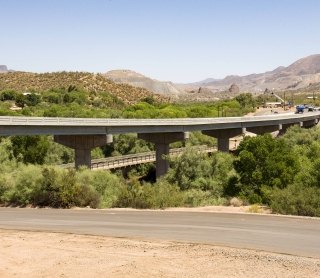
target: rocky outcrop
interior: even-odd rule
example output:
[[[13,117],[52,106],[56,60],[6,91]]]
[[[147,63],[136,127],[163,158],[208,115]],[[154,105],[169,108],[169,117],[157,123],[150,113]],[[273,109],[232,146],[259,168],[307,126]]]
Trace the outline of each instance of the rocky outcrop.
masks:
[[[236,94],[240,92],[239,86],[237,86],[234,82],[230,87],[228,91],[233,94]]]

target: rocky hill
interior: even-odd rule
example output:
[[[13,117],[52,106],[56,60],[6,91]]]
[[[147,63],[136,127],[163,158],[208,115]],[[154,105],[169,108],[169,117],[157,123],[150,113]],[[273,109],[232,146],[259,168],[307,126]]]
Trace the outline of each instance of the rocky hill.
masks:
[[[45,91],[54,88],[69,88],[69,86],[75,86],[89,92],[108,92],[122,101],[127,104],[135,103],[148,97],[152,97],[156,100],[161,102],[164,101],[168,101],[168,98],[155,94],[143,88],[137,88],[127,84],[117,84],[110,80],[99,74],[80,72],[60,72],[37,74],[39,73],[19,72],[9,72],[0,75],[0,90],[11,89],[21,92],[32,90],[39,91]]]
[[[276,90],[301,89],[309,86],[309,84],[320,82],[320,54],[316,54],[300,59],[287,67],[279,67],[272,71],[259,74],[252,74],[245,76],[241,76],[231,75],[221,80],[215,80],[204,84],[205,87],[213,91],[227,91],[233,83],[238,86],[241,91],[262,92],[267,88]],[[193,84],[197,85],[199,84],[195,83]]]
[[[176,98],[185,93],[183,89],[178,88],[176,85],[171,82],[157,81],[159,80],[152,79],[141,74],[130,70],[113,70],[104,74],[105,77],[119,84],[129,84],[136,87],[144,88],[155,93],[168,97],[172,98]]]

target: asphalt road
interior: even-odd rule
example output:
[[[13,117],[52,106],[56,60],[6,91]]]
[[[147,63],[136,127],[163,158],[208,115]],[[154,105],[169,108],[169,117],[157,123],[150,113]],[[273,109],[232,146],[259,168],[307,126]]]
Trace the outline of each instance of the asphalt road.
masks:
[[[320,218],[281,217],[268,215],[234,214],[226,213],[191,212],[159,211],[136,211],[114,210],[92,210],[88,209],[78,210],[38,209],[4,208],[0,208],[0,228],[7,229],[59,232],[133,238],[191,242],[260,250],[310,257],[320,258]]]

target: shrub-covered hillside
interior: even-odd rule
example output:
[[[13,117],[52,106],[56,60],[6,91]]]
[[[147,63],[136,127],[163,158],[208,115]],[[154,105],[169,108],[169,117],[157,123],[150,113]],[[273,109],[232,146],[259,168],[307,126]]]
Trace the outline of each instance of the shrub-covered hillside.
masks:
[[[82,90],[88,93],[93,93],[106,92],[117,98],[126,104],[131,104],[136,103],[146,98],[151,97],[160,102],[168,100],[161,96],[155,94],[143,88],[139,88],[124,84],[117,84],[99,74],[80,72],[60,72],[37,74],[39,73],[19,72],[10,72],[1,74],[0,75],[0,91],[5,90],[13,90],[21,93],[28,92],[41,92],[53,89],[61,89],[72,90],[75,88]]]

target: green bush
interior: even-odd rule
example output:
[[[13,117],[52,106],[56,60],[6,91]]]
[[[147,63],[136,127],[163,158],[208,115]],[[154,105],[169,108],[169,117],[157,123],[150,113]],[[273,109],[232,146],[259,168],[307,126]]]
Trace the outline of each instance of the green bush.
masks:
[[[281,190],[282,189],[275,188],[271,193],[271,203],[270,205],[274,213],[287,214],[306,216],[315,216],[320,217],[320,188],[312,186],[310,187],[305,185],[295,184],[294,185],[290,185],[286,188]]]
[[[140,208],[144,209],[149,208],[157,208],[174,207],[182,205],[184,198],[178,187],[170,184],[166,180],[161,180],[154,184],[147,183],[143,185],[137,182],[132,185],[122,189],[121,193],[118,200],[115,204],[115,206],[120,207],[125,207]]]
[[[233,157],[229,154],[217,152],[209,156],[203,153],[200,153],[196,150],[188,147],[185,152],[178,157],[171,160],[171,168],[168,173],[166,178],[172,184],[176,183],[181,190],[195,189],[205,191],[209,190],[214,195],[217,197],[221,197],[223,193],[223,189],[226,185],[229,178],[234,172],[232,164],[233,162]]]
[[[99,207],[105,208],[109,208],[115,206],[116,201],[117,202],[122,191],[125,187],[123,180],[119,177],[113,174],[108,171],[92,171],[85,169],[78,172],[78,176],[77,176],[79,183],[83,186],[89,185],[99,194],[100,198]]]
[[[150,208],[159,208],[174,207],[181,206],[183,203],[183,195],[180,191],[178,187],[175,185],[170,184],[166,181],[162,179],[161,180],[157,182],[154,184],[149,184],[149,183],[144,185],[144,195],[146,199],[146,201]]]
[[[4,90],[0,92],[0,101],[16,100],[15,99],[18,93],[16,91],[12,90]]]
[[[191,207],[215,205],[224,205],[227,203],[227,199],[226,199],[222,197],[218,197],[211,192],[209,191],[205,191],[193,189],[191,189],[184,192],[184,205]]]
[[[237,150],[237,158],[234,162],[234,167],[239,176],[240,195],[251,203],[251,202],[256,203],[267,202],[268,198],[263,195],[263,191],[261,190],[264,186],[284,188],[289,184],[293,183],[295,176],[301,170],[301,165],[294,150],[288,146],[283,139],[273,139],[270,134],[266,134],[266,135],[254,137],[246,137]]]
[[[15,158],[23,162],[24,163],[43,164],[49,148],[49,142],[47,136],[41,136],[38,135],[34,136],[11,136],[11,143],[12,152]]]
[[[22,206],[30,205],[34,205],[34,195],[38,188],[39,183],[41,179],[41,168],[31,164],[29,165],[21,165],[13,175],[14,182],[7,190],[4,194],[4,200],[9,203]]]

